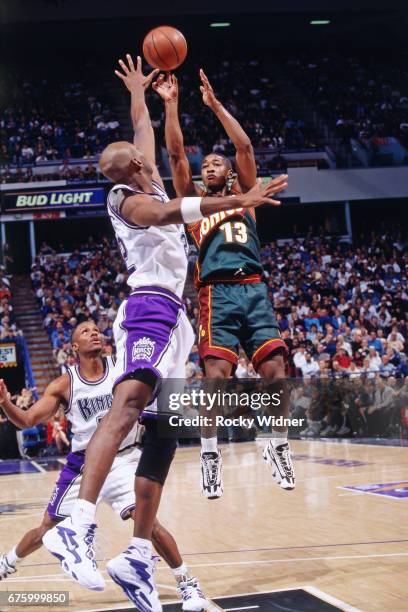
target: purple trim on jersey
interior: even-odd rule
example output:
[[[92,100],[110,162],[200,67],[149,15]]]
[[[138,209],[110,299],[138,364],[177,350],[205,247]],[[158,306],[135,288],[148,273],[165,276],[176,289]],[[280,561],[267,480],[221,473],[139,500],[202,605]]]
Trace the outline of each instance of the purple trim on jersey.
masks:
[[[131,294],[125,304],[123,321],[119,324],[126,335],[124,363],[123,374],[115,380],[114,386],[127,378],[135,371],[141,369],[151,370],[159,379],[163,376],[157,367],[164,356],[169,347],[172,336],[179,323],[179,317],[182,307],[181,301],[169,291],[155,287],[142,287]]]
[[[80,373],[80,366],[76,365],[73,367],[75,367],[75,371],[77,375],[81,382],[87,385],[93,386],[98,385],[105,381],[108,375],[109,371],[109,366],[108,362],[106,358],[103,358],[104,369],[104,373],[102,377],[96,381],[91,381],[82,377]]]
[[[85,460],[85,451],[79,451],[77,452],[72,452],[68,454],[66,463],[61,471],[47,508],[47,512],[51,519],[67,518],[66,516],[59,511],[64,498],[76,481],[82,474],[82,470]]]
[[[71,368],[72,367],[68,366],[67,371],[70,381],[70,390],[69,401],[67,407],[63,409],[66,416],[69,412],[70,412],[72,407],[73,387],[73,377],[72,373]]]
[[[134,289],[131,293],[132,296],[137,293],[162,295],[177,302],[180,306],[184,306],[182,300],[174,293],[168,289],[156,286],[142,286]]]

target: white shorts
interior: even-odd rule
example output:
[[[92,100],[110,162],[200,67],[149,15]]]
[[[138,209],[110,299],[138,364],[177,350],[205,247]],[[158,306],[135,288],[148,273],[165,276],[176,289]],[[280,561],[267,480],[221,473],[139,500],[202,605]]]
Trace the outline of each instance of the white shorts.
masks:
[[[135,370],[144,369],[150,370],[158,379],[158,390],[162,390],[170,382],[184,390],[185,365],[194,341],[194,332],[179,298],[166,290],[152,287],[137,289],[121,304],[114,325],[114,333],[117,355],[114,377],[115,381],[114,386],[129,377]],[[152,402],[145,412],[158,412],[155,400],[157,392],[152,395]]]
[[[134,448],[120,454],[116,457],[99,495],[97,503],[104,502],[111,506],[114,511],[124,520],[128,519],[135,506],[135,494],[134,490],[135,474],[139,461],[141,453],[140,449]],[[68,517],[71,513],[74,503],[78,498],[82,477],[82,471],[85,460],[85,452],[70,453],[67,457],[67,462],[61,472],[48,506],[47,510],[50,517],[55,519]]]

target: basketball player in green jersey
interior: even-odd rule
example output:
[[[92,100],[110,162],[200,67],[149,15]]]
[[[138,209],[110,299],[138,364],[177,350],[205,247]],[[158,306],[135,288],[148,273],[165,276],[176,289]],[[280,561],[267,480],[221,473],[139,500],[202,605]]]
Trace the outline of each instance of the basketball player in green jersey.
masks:
[[[263,270],[260,258],[260,245],[256,229],[255,211],[242,209],[213,214],[188,227],[199,252],[195,273],[195,282],[198,292],[200,309],[199,322],[199,354],[204,365],[206,377],[210,379],[228,379],[238,363],[238,345],[240,344],[262,378],[278,384],[281,400],[273,415],[288,418],[288,400],[285,382],[285,366],[284,359],[286,351],[265,285],[261,278]],[[217,99],[206,75],[200,69],[202,100],[216,115],[236,149],[236,174],[229,159],[217,153],[204,156],[201,169],[202,187],[193,182],[191,169],[185,152],[183,137],[178,116],[178,87],[175,75],[160,75],[152,88],[164,99],[166,112],[165,129],[166,145],[169,156],[174,186],[178,196],[215,196],[244,193],[256,184],[256,164],[253,148],[249,138],[238,122]],[[213,499],[222,496],[222,458],[217,446],[216,429],[210,428],[202,432],[201,465],[201,478],[202,492],[208,498]],[[264,450],[264,458],[269,461],[277,482],[283,489],[294,489],[295,480],[287,437],[287,428],[275,427],[271,439]]]

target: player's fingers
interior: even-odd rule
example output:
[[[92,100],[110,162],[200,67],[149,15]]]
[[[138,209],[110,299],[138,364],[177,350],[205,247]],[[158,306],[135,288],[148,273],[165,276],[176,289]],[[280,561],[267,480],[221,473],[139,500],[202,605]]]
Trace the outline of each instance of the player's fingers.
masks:
[[[129,66],[130,70],[133,71],[134,71],[134,64],[132,58],[130,54],[127,54],[126,56]]]
[[[265,198],[263,202],[263,203],[273,205],[273,206],[277,206],[281,205],[281,201],[272,199],[273,198]]]
[[[119,59],[118,62],[122,69],[127,74],[125,75],[129,74],[129,69],[125,62],[121,59]]]
[[[207,84],[209,84],[208,78],[207,77],[203,69],[201,67],[200,72],[200,76],[201,80]]]
[[[288,186],[288,182],[281,182],[281,183],[267,187],[264,191],[265,195],[270,196],[268,195],[273,195],[285,190]]]
[[[288,179],[288,175],[280,175],[280,176],[276,178],[269,181],[265,186],[268,189],[274,189],[279,186],[286,182],[287,185]]]
[[[284,179],[286,180],[288,179],[288,175],[286,174],[282,174],[280,175],[279,175],[273,179],[272,178],[272,182],[278,182]]]
[[[142,69],[142,63],[141,56],[137,56],[137,71],[141,71]]]
[[[123,80],[125,80],[126,76],[121,73],[117,70],[114,71],[114,72],[117,76]]]
[[[145,78],[144,85],[147,88],[149,86],[153,79],[158,73],[159,71],[159,69],[155,69]]]

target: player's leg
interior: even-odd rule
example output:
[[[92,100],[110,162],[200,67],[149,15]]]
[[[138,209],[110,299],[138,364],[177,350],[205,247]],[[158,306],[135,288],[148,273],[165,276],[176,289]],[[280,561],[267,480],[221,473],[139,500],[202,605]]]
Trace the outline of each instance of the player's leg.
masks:
[[[16,572],[18,564],[26,557],[37,550],[42,546],[42,539],[45,533],[56,525],[61,519],[52,519],[46,510],[40,525],[26,532],[18,544],[14,546],[8,553],[0,556],[0,580],[5,579],[11,574]]]
[[[228,290],[224,285],[218,284],[202,287],[199,292],[200,313],[199,318],[199,353],[205,371],[204,391],[214,397],[225,388],[226,381],[230,378],[232,371],[238,360],[236,329],[234,314],[237,305],[230,301]],[[219,498],[223,492],[222,469],[222,454],[218,448],[216,416],[220,414],[220,407],[216,401],[210,409],[205,405],[200,405],[200,417],[207,417],[206,423],[201,428],[201,451],[200,455],[201,477],[201,488],[203,495],[209,499]]]
[[[85,462],[79,496],[73,507],[72,514],[54,529],[45,534],[43,541],[47,549],[61,561],[62,567],[71,577],[82,585],[93,590],[103,590],[104,580],[97,567],[94,551],[96,501],[118,451],[121,443],[132,427],[150,399],[152,392],[152,386],[139,380],[125,379],[116,386],[111,409],[101,422],[87,446]]]
[[[27,532],[16,546],[8,553],[0,558],[0,579],[5,577],[2,571],[4,561],[16,571],[16,567],[20,561],[41,547],[43,543],[42,539],[46,533],[54,527],[70,514],[74,501],[78,497],[81,475],[81,471],[84,461],[84,453],[70,453],[67,457],[67,461],[60,473],[41,523],[39,526],[32,529]]]
[[[271,397],[277,394],[280,402],[271,402],[270,409],[270,415],[277,419],[282,416],[286,420],[289,415],[289,392],[285,372],[285,364],[286,346],[281,337],[279,328],[264,283],[241,286],[242,300],[246,307],[244,338],[242,344],[246,352],[251,359],[255,369],[261,376],[267,391]],[[295,479],[288,440],[288,428],[286,423],[272,426],[272,436],[264,451],[264,458],[270,463],[274,477],[283,489],[290,490],[295,487]]]
[[[283,489],[292,490],[295,486],[295,478],[288,439],[288,429],[287,425],[282,424],[272,426],[272,436],[264,450],[264,457],[270,464],[277,482]],[[259,364],[258,371],[262,378],[271,382],[269,389],[270,395],[276,392],[281,400],[273,406],[272,414],[276,418],[282,417],[284,419],[289,418],[289,392],[288,385],[285,375],[284,355],[282,349],[278,350]]]
[[[122,588],[125,593],[137,607],[143,610],[161,610],[160,604],[154,580],[156,560],[153,556],[152,541],[152,532],[164,484],[177,447],[177,442],[170,434],[171,429],[166,418],[161,418],[158,414],[156,418],[144,418],[145,432],[143,450],[137,467],[135,485],[136,507],[134,511],[134,535],[127,550],[109,561],[106,568],[112,579]]]
[[[182,600],[182,609],[189,612],[200,611],[207,608],[208,603],[197,579],[189,574],[188,568],[182,558],[175,540],[173,536],[156,520],[153,528],[152,539],[154,547],[159,554],[169,566],[171,568],[177,584],[179,593]]]
[[[135,448],[119,453],[105,482],[101,492],[101,499],[110,505],[115,512],[124,520],[131,518],[134,520],[136,503],[134,489],[134,475],[140,459],[141,453],[139,449]],[[196,578],[190,576],[188,569],[181,556],[174,538],[159,522],[155,520],[151,536],[153,545],[156,550],[172,570],[183,602],[183,610],[201,610],[206,607],[207,601],[201,591],[200,586]]]

